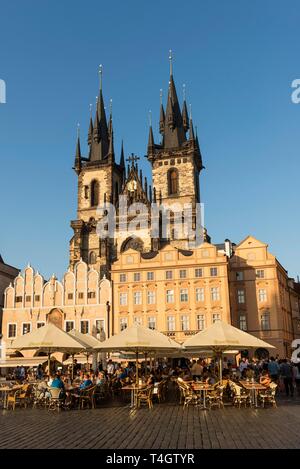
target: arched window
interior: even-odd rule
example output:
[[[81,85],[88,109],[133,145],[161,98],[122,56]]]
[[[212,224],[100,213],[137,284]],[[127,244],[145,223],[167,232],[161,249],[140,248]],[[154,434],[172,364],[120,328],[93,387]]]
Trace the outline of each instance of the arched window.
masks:
[[[176,168],[173,168],[169,170],[168,175],[168,194],[171,195],[177,195],[178,193],[178,172]]]
[[[92,251],[89,256],[89,264],[96,264],[96,253],[93,251]]]
[[[91,184],[91,206],[93,207],[98,205],[99,203],[99,185],[98,181],[94,180],[93,180]]]

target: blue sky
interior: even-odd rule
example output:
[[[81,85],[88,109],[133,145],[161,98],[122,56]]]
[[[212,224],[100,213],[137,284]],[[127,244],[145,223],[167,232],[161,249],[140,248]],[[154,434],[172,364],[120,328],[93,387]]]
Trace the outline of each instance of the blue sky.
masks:
[[[1,5],[0,52],[0,78],[5,80],[7,87],[7,104],[0,104],[0,176],[0,252],[7,263],[23,268],[29,261],[47,277],[54,272],[60,277],[68,265],[68,247],[72,232],[68,222],[76,217],[76,176],[72,169],[74,155],[77,122],[81,123],[82,149],[86,154],[86,134],[89,116],[89,103],[94,102],[98,89],[98,64],[104,64],[103,84],[106,103],[113,99],[115,147],[118,156],[122,137],[124,141],[126,155],[132,152],[145,156],[148,136],[148,113],[151,108],[155,135],[158,142],[159,89],[168,90],[168,50],[172,48],[174,57],[174,74],[178,95],[182,98],[182,83],[186,84],[187,101],[192,103],[193,119],[197,127],[205,167],[200,180],[202,200],[205,204],[205,222],[213,242],[221,242],[228,237],[237,243],[250,233],[266,243],[292,276],[300,272],[299,162],[300,106],[291,102],[291,82],[300,75],[299,1],[254,0],[168,1],[143,2],[136,0],[108,2],[94,0],[87,2],[66,0],[62,2],[30,0],[9,2],[5,0]],[[149,172],[150,168],[144,158],[143,169]]]

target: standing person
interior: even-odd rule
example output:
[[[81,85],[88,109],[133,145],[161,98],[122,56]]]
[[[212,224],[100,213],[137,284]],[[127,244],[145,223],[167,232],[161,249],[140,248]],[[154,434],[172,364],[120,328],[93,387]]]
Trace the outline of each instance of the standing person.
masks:
[[[37,369],[36,372],[36,379],[38,380],[42,380],[44,375],[42,366],[43,365],[39,364]]]
[[[272,356],[268,364],[268,371],[272,381],[276,383],[278,382],[279,372],[279,366],[274,357]]]
[[[194,380],[199,379],[200,379],[201,376],[203,371],[203,368],[201,364],[200,360],[196,361],[198,362],[194,361],[192,366],[191,369],[191,373]]]
[[[288,398],[290,394],[292,398],[294,394],[293,379],[293,372],[291,364],[289,363],[287,359],[284,359],[280,367],[280,373],[283,379],[284,384],[285,388],[286,395]]]
[[[294,374],[296,386],[298,396],[300,396],[300,363],[296,363],[298,364],[294,364]]]
[[[111,359],[110,359],[107,364],[107,373],[110,379],[113,377],[115,370],[114,364],[113,363]]]

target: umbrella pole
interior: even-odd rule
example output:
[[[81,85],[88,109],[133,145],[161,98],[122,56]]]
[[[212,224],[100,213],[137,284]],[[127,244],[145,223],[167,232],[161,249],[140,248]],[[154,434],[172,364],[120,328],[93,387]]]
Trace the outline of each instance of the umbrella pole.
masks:
[[[147,353],[145,353],[145,379],[147,376]]]
[[[139,383],[138,370],[138,351],[136,351],[136,384],[138,387]]]
[[[71,376],[73,382],[74,376],[74,354],[72,354],[72,369]]]
[[[52,353],[48,352],[48,368],[49,380],[51,376],[50,367],[50,358],[51,354]]]
[[[222,375],[223,359],[223,352],[220,352],[219,359],[219,375],[220,383],[222,386]]]

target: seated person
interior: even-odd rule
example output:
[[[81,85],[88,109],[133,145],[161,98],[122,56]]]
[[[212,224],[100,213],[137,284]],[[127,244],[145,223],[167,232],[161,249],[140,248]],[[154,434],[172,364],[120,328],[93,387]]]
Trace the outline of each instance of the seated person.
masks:
[[[64,389],[64,384],[62,380],[60,375],[58,374],[56,374],[51,384],[51,387],[56,388]]]
[[[271,379],[267,370],[263,370],[259,380],[260,384],[261,384],[266,387],[269,387],[271,382]]]
[[[155,378],[153,374],[151,372],[149,376],[147,379],[146,384],[147,386],[151,386],[154,385],[155,381]]]
[[[97,385],[104,385],[106,382],[107,381],[104,373],[103,372],[99,372],[96,382]]]
[[[91,386],[93,383],[90,378],[88,373],[84,375],[84,379],[83,381],[80,385],[79,388],[80,390],[84,390]]]

